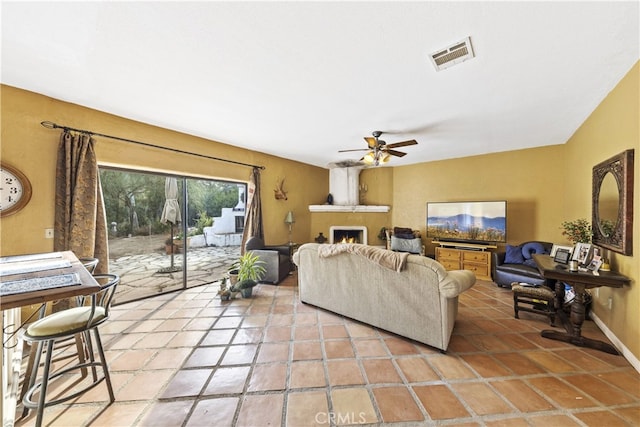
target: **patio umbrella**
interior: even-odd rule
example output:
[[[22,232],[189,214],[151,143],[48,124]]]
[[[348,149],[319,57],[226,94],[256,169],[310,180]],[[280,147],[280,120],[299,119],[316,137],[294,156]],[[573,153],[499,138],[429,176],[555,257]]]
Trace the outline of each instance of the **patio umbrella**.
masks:
[[[175,225],[181,222],[181,218],[180,207],[177,200],[178,194],[178,190],[177,179],[174,177],[167,177],[165,183],[165,203],[160,221],[165,225],[168,221],[171,225],[171,240],[173,243],[174,229]],[[163,268],[157,271],[160,273],[166,273],[180,271],[180,267],[174,265],[174,252],[172,246],[171,255],[171,263],[170,267]]]

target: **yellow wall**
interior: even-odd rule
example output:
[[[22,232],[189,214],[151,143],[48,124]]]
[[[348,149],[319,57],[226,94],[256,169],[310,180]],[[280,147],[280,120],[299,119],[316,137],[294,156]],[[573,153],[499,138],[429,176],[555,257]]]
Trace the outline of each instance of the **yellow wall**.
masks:
[[[21,212],[0,221],[1,255],[48,251],[52,249],[52,241],[44,239],[44,229],[53,227],[53,215],[55,155],[59,133],[40,126],[40,121],[47,120],[66,125],[240,161],[268,166],[262,174],[263,208],[267,243],[276,244],[288,240],[288,229],[283,221],[287,210],[293,210],[296,216],[292,239],[298,242],[310,241],[322,231],[327,236],[330,223],[344,225],[362,224],[367,225],[371,243],[379,244],[375,237],[382,226],[411,227],[425,232],[426,206],[427,201],[508,200],[508,242],[515,243],[535,239],[567,244],[559,229],[562,221],[582,217],[591,219],[591,168],[596,164],[628,148],[639,148],[639,69],[638,63],[584,123],[567,144],[396,167],[387,167],[363,170],[359,181],[369,189],[364,196],[366,204],[391,205],[389,214],[340,214],[337,220],[328,214],[309,214],[308,204],[323,204],[328,193],[328,170],[218,143],[139,123],[2,85],[2,160],[11,163],[28,175],[34,188],[32,200]],[[612,254],[613,268],[634,279],[632,285],[622,290],[601,289],[593,310],[638,359],[640,355],[638,271],[638,256],[640,249],[638,192],[640,175],[636,161],[634,209],[636,213],[633,236],[633,257]],[[164,171],[177,171],[188,175],[214,177],[244,181],[248,180],[249,168],[235,166],[142,148],[99,138],[98,153],[100,162],[104,164]],[[286,177],[285,184],[289,201],[275,201],[272,192],[278,177]],[[609,295],[613,297],[613,311],[604,307]],[[427,253],[434,253],[433,246],[428,244]]]
[[[40,121],[49,121],[62,125],[121,137],[242,162],[267,166],[262,175],[263,211],[266,243],[277,244],[288,241],[288,228],[284,221],[287,211],[292,210],[297,218],[292,232],[294,240],[307,241],[310,227],[308,206],[325,199],[328,192],[328,170],[179,133],[133,121],[7,86],[2,86],[1,159],[19,169],[27,175],[33,187],[32,199],[23,210],[0,220],[1,255],[51,251],[53,247],[53,240],[44,238],[44,229],[54,227],[54,194],[56,154],[60,131],[47,129],[40,125]],[[252,168],[164,151],[96,136],[98,160],[101,164],[129,168],[179,173],[192,176],[221,178],[247,182]],[[288,200],[275,200],[273,191],[279,178],[285,178],[284,188],[288,193]]]
[[[595,313],[620,340],[629,348],[636,358],[640,358],[640,290],[638,285],[640,250],[640,178],[639,168],[640,142],[640,63],[636,63],[630,71],[587,119],[566,144],[566,189],[564,193],[565,205],[563,210],[567,219],[582,217],[591,218],[591,187],[593,166],[627,149],[635,149],[634,176],[634,193],[633,256],[625,256],[609,251],[613,269],[633,279],[631,285],[621,289],[602,288],[598,290],[598,295],[594,300],[593,308]],[[612,297],[612,310],[608,309],[608,297]]]

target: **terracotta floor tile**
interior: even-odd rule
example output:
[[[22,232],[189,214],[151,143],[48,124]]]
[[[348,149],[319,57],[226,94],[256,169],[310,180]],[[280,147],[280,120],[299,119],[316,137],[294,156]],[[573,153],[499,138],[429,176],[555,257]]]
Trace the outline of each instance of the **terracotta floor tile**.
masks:
[[[198,396],[212,373],[210,369],[184,369],[177,372],[175,376],[170,380],[166,388],[160,398],[167,399],[181,397]]]
[[[345,326],[347,330],[350,337],[355,338],[378,338],[379,336],[377,330],[373,327],[364,324],[353,322],[347,322]]]
[[[511,375],[511,371],[490,355],[482,354],[474,354],[472,355],[464,355],[460,357],[483,378],[501,377]]]
[[[302,313],[298,311],[295,316],[295,325],[297,326],[310,325],[316,325],[318,320],[317,319],[317,314],[314,312],[304,312]]]
[[[430,385],[426,386],[412,386],[413,389],[423,406],[431,418],[435,420],[439,420],[459,418],[464,418],[470,415],[464,406],[446,385]]]
[[[149,400],[154,398],[165,386],[174,373],[172,370],[164,370],[162,371],[143,371],[135,375],[133,379],[121,389],[115,392],[116,396],[116,400],[120,401],[137,400]]]
[[[191,353],[192,349],[187,347],[183,348],[173,348],[161,349],[156,352],[152,360],[145,365],[143,369],[147,370],[158,369],[174,369],[182,365],[187,356]]]
[[[166,347],[187,347],[192,348],[197,346],[205,335],[206,331],[181,331],[176,333],[176,335],[168,341]]]
[[[166,347],[169,341],[176,336],[176,332],[172,331],[168,332],[146,333],[144,337],[134,344],[133,348],[159,348]]]
[[[584,412],[575,414],[576,418],[580,419],[585,425],[592,426],[625,426],[627,423],[621,418],[615,414],[609,411],[596,411],[592,412]]]
[[[293,389],[298,388],[321,387],[325,387],[327,383],[325,376],[323,363],[314,361],[308,362],[303,361],[301,362],[293,362],[291,365],[291,374],[289,387]]]
[[[571,384],[575,387],[589,395],[595,400],[605,405],[623,404],[635,402],[635,399],[624,392],[617,389],[592,375],[584,374],[576,375],[563,376],[563,380]]]
[[[485,425],[488,427],[529,427],[528,423],[525,419],[519,418],[506,418],[508,419],[503,419],[492,421],[485,421]]]
[[[232,344],[256,344],[261,342],[264,329],[260,328],[247,328],[245,329],[239,329],[233,339]]]
[[[320,340],[319,328],[315,325],[304,325],[302,326],[296,326],[294,330],[294,341],[313,340]]]
[[[148,402],[134,403],[123,403],[116,402],[106,407],[91,423],[92,426],[134,426],[136,420],[142,413],[149,404]]]
[[[640,405],[636,403],[636,405],[628,407],[622,408],[618,408],[611,410],[632,425],[636,426],[640,425]]]
[[[563,373],[572,372],[576,369],[573,365],[568,363],[562,358],[557,356],[553,353],[546,351],[534,351],[530,352],[524,352],[523,354],[530,359],[541,366],[547,371],[555,373]]]
[[[324,339],[348,338],[349,336],[346,329],[345,325],[327,325],[322,327],[322,335]]]
[[[144,338],[148,334],[144,333],[129,333],[125,334],[121,334],[115,337],[115,338],[104,343],[105,350],[127,350],[133,348],[134,344]]]
[[[375,412],[374,407],[367,390],[360,388],[347,388],[345,389],[333,389],[331,392],[331,399],[333,407],[333,412],[336,418],[342,421],[339,425],[361,424],[372,423],[376,423],[380,421]]]
[[[513,350],[510,344],[502,339],[502,337],[495,335],[486,334],[482,334],[472,335],[468,336],[469,340],[481,351],[495,352],[502,351],[509,351]],[[457,328],[457,322],[456,325]]]
[[[156,402],[147,410],[145,415],[138,425],[146,427],[173,427],[177,425],[181,425],[186,418],[194,403],[192,400],[183,400],[185,401]]]
[[[233,329],[229,329],[225,330],[212,330],[206,334],[200,345],[205,346],[221,345],[225,345],[230,343],[236,331]]]
[[[424,420],[424,416],[416,404],[406,387],[383,387],[373,389],[373,393],[384,422],[397,422],[420,421]]]
[[[571,418],[565,415],[545,415],[541,416],[533,417],[527,419],[532,427],[547,427],[551,426],[556,427],[575,427],[580,425],[575,421]]]
[[[322,347],[320,341],[306,341],[302,342],[295,342],[293,345],[293,360],[317,360],[322,359]]]
[[[212,329],[214,330],[219,329],[223,329],[236,328],[239,326],[243,319],[241,316],[234,316],[232,317],[220,317],[215,323]]]
[[[283,390],[285,389],[287,377],[287,365],[283,363],[273,364],[256,365],[251,373],[251,377],[248,388],[248,391]]]
[[[130,328],[128,332],[133,333],[146,333],[154,331],[156,328],[166,321],[162,319],[157,319],[155,320],[147,320],[141,323],[137,323],[135,326]],[[101,325],[101,335],[103,332],[103,328]],[[134,321],[130,323],[135,323]]]
[[[458,379],[468,379],[477,378],[477,376],[458,358],[447,356],[439,356],[435,357],[429,358],[429,362],[443,378],[451,380]]]
[[[241,393],[243,390],[251,367],[222,367],[215,370],[203,394],[206,395],[231,394]]]
[[[430,366],[423,357],[405,357],[403,358],[396,359],[396,363],[397,363],[408,382],[414,383],[439,380],[440,378]]]
[[[388,356],[389,353],[383,340],[375,338],[377,339],[359,339],[352,341],[353,345],[355,346],[357,355],[361,358],[368,357],[379,357]]]
[[[237,397],[223,397],[210,399],[198,400],[193,411],[186,424],[186,427],[197,427],[217,425],[218,426],[231,426],[233,423],[233,418],[240,399]]]
[[[627,370],[603,373],[596,374],[599,378],[620,388],[633,396],[638,400],[640,400],[640,374],[632,368],[628,368]]]
[[[480,415],[497,414],[503,414],[513,412],[507,403],[500,398],[492,389],[485,384],[481,383],[460,383],[451,385],[457,394],[467,403],[475,413]]]
[[[465,336],[459,335],[454,332],[449,343],[448,351],[456,354],[473,352],[477,352],[478,348]]]
[[[133,371],[138,370],[143,368],[157,351],[150,349],[131,349],[123,353],[117,359],[109,359],[109,367],[110,371],[124,371],[128,370]]]
[[[289,326],[293,325],[294,321],[294,316],[291,314],[272,314],[270,322],[270,326]]]
[[[265,342],[269,342],[290,341],[291,339],[292,328],[288,326],[273,326],[265,328],[265,332],[263,340]]]
[[[212,367],[217,365],[226,347],[218,346],[216,347],[200,347],[195,349],[185,362],[184,367],[188,368],[201,367]]]
[[[273,362],[277,362],[286,361],[289,359],[289,343],[266,343],[261,346],[258,354],[257,363]]]
[[[364,359],[362,362],[367,378],[368,384],[397,383],[402,383],[402,380],[395,367],[390,359]]]
[[[311,391],[309,392],[296,392],[288,394],[288,398],[286,412],[286,419],[285,421],[287,426],[325,426],[330,425],[329,411],[326,392],[322,391]]]
[[[270,394],[266,395],[247,395],[242,402],[237,423],[238,426],[278,426],[282,424],[282,418],[284,399],[283,394]]]
[[[174,331],[182,331],[191,320],[190,318],[173,318],[164,321],[160,324],[154,329],[155,332]]]
[[[594,406],[595,404],[592,399],[582,392],[577,390],[556,378],[552,377],[542,377],[538,378],[532,378],[528,380],[531,385],[541,391],[550,401],[555,402],[560,408],[582,408]]]
[[[504,381],[494,381],[490,383],[501,395],[509,401],[519,410],[523,412],[534,412],[555,409],[554,405],[550,403],[539,394],[528,386],[523,380],[506,380]]]
[[[332,360],[327,362],[327,367],[329,375],[329,382],[332,386],[343,385],[353,385],[366,384],[356,360]]]
[[[396,355],[408,355],[421,353],[419,351],[413,343],[405,339],[395,338],[389,338],[384,340],[391,354]]]
[[[217,319],[216,317],[196,317],[194,318],[190,318],[188,323],[184,329],[187,330],[209,330]]]
[[[222,360],[221,364],[222,366],[237,365],[249,364],[253,362],[258,346],[254,344],[248,344],[244,345],[232,345],[227,347],[227,352]]]
[[[335,340],[333,341],[324,341],[325,352],[328,359],[343,358],[354,357],[354,353],[351,344],[351,340]]]
[[[510,353],[497,353],[492,356],[498,360],[511,370],[514,373],[518,375],[526,375],[537,374],[546,372],[542,367],[527,357],[520,353],[508,352]]]
[[[264,315],[251,315],[245,317],[241,325],[241,328],[261,328],[266,326],[268,320],[268,316]],[[268,313],[268,306],[267,311]]]

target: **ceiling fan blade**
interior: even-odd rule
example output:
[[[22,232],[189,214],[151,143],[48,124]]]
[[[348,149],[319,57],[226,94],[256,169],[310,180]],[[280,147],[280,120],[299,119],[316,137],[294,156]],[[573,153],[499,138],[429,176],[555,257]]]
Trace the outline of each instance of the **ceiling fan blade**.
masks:
[[[417,141],[413,140],[407,140],[409,141],[405,141],[389,144],[386,146],[389,148],[393,148],[407,146],[413,145],[417,145],[418,144]]]
[[[377,144],[377,142],[376,138],[372,137],[364,137],[364,138],[367,142],[370,149],[374,149]]]
[[[405,156],[407,153],[402,152],[394,150],[383,150],[385,151],[389,154],[394,156],[401,157]]]
[[[340,150],[337,152],[345,152],[362,151],[369,151],[369,149],[349,149],[347,150]]]

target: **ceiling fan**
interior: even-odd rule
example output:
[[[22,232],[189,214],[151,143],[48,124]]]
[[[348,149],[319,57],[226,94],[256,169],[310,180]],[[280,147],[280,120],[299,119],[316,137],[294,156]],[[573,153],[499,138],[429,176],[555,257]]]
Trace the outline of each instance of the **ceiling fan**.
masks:
[[[380,131],[372,132],[373,137],[364,137],[368,145],[368,148],[361,149],[339,150],[339,152],[368,151],[361,160],[366,164],[377,166],[388,162],[392,156],[403,157],[408,153],[401,152],[394,149],[400,147],[413,145],[417,145],[417,141],[413,140],[410,140],[389,144],[378,138],[384,133]]]

